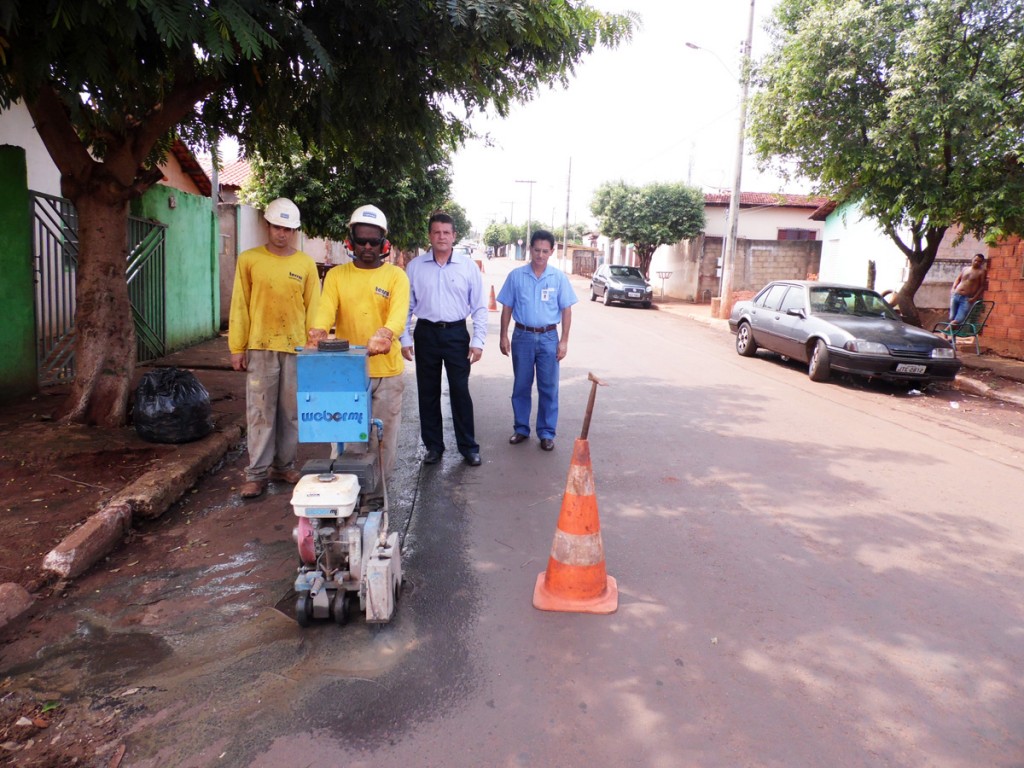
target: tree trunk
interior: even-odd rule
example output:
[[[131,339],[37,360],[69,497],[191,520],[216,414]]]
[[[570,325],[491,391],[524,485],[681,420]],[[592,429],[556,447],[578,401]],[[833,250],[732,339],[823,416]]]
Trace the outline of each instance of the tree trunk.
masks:
[[[649,280],[649,270],[655,248],[648,246],[636,246],[635,249],[639,264],[638,265],[645,278]]]
[[[126,277],[128,202],[103,200],[95,191],[73,198],[79,217],[79,257],[76,287],[75,336],[75,378],[68,398],[61,409],[61,420],[109,427],[120,427],[125,425],[128,399],[136,361],[136,339]]]
[[[912,245],[905,244],[892,226],[884,227],[885,231],[907,257],[909,265],[908,277],[904,284],[896,295],[894,303],[898,307],[903,320],[912,325],[920,327],[921,323],[919,312],[914,301],[915,294],[922,284],[936,257],[941,242],[947,228],[938,226],[932,227],[917,222],[912,228]]]

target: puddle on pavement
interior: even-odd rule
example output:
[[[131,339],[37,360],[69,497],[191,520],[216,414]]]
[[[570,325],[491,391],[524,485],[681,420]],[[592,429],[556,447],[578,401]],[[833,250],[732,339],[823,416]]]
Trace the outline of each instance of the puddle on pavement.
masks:
[[[73,691],[82,687],[84,682],[88,687],[124,684],[148,668],[171,656],[172,648],[163,638],[143,632],[122,632],[112,631],[92,621],[81,621],[73,633],[62,642],[46,646],[30,660],[9,668],[4,673],[11,676],[30,676],[47,688],[62,691]]]

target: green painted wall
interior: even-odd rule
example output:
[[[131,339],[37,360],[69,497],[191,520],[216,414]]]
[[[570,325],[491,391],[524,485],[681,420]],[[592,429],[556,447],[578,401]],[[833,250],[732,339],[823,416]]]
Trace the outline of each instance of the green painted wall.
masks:
[[[24,149],[18,147],[5,145],[0,147],[0,188],[4,191],[0,198],[0,297],[4,320],[0,327],[0,401],[38,391],[35,341],[35,325],[31,211],[27,185],[27,173]]]
[[[146,192],[142,199],[132,204],[132,215],[156,220],[167,225],[165,244],[167,351],[173,351],[216,336],[219,329],[219,281],[217,260],[214,248],[214,220],[210,198],[189,194],[167,186],[157,185]]]

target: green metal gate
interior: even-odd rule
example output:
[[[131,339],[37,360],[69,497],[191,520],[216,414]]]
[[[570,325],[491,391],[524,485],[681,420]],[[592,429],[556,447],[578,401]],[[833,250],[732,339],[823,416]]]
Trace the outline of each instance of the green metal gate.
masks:
[[[33,214],[33,252],[36,288],[37,359],[40,386],[65,383],[74,379],[74,319],[78,254],[78,217],[73,205],[68,199],[31,191]],[[126,276],[137,338],[137,361],[146,362],[164,355],[166,342],[164,245],[166,226],[156,221],[130,217],[127,235],[129,248],[126,266]]]

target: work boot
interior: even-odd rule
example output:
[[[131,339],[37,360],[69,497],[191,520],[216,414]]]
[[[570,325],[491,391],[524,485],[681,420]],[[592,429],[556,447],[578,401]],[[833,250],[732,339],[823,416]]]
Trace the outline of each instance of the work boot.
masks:
[[[256,498],[260,496],[266,491],[266,480],[248,480],[241,485],[240,492],[240,496],[245,499]]]
[[[294,485],[299,482],[302,476],[301,471],[294,469],[271,469],[269,476],[270,480],[277,482],[281,482]]]

